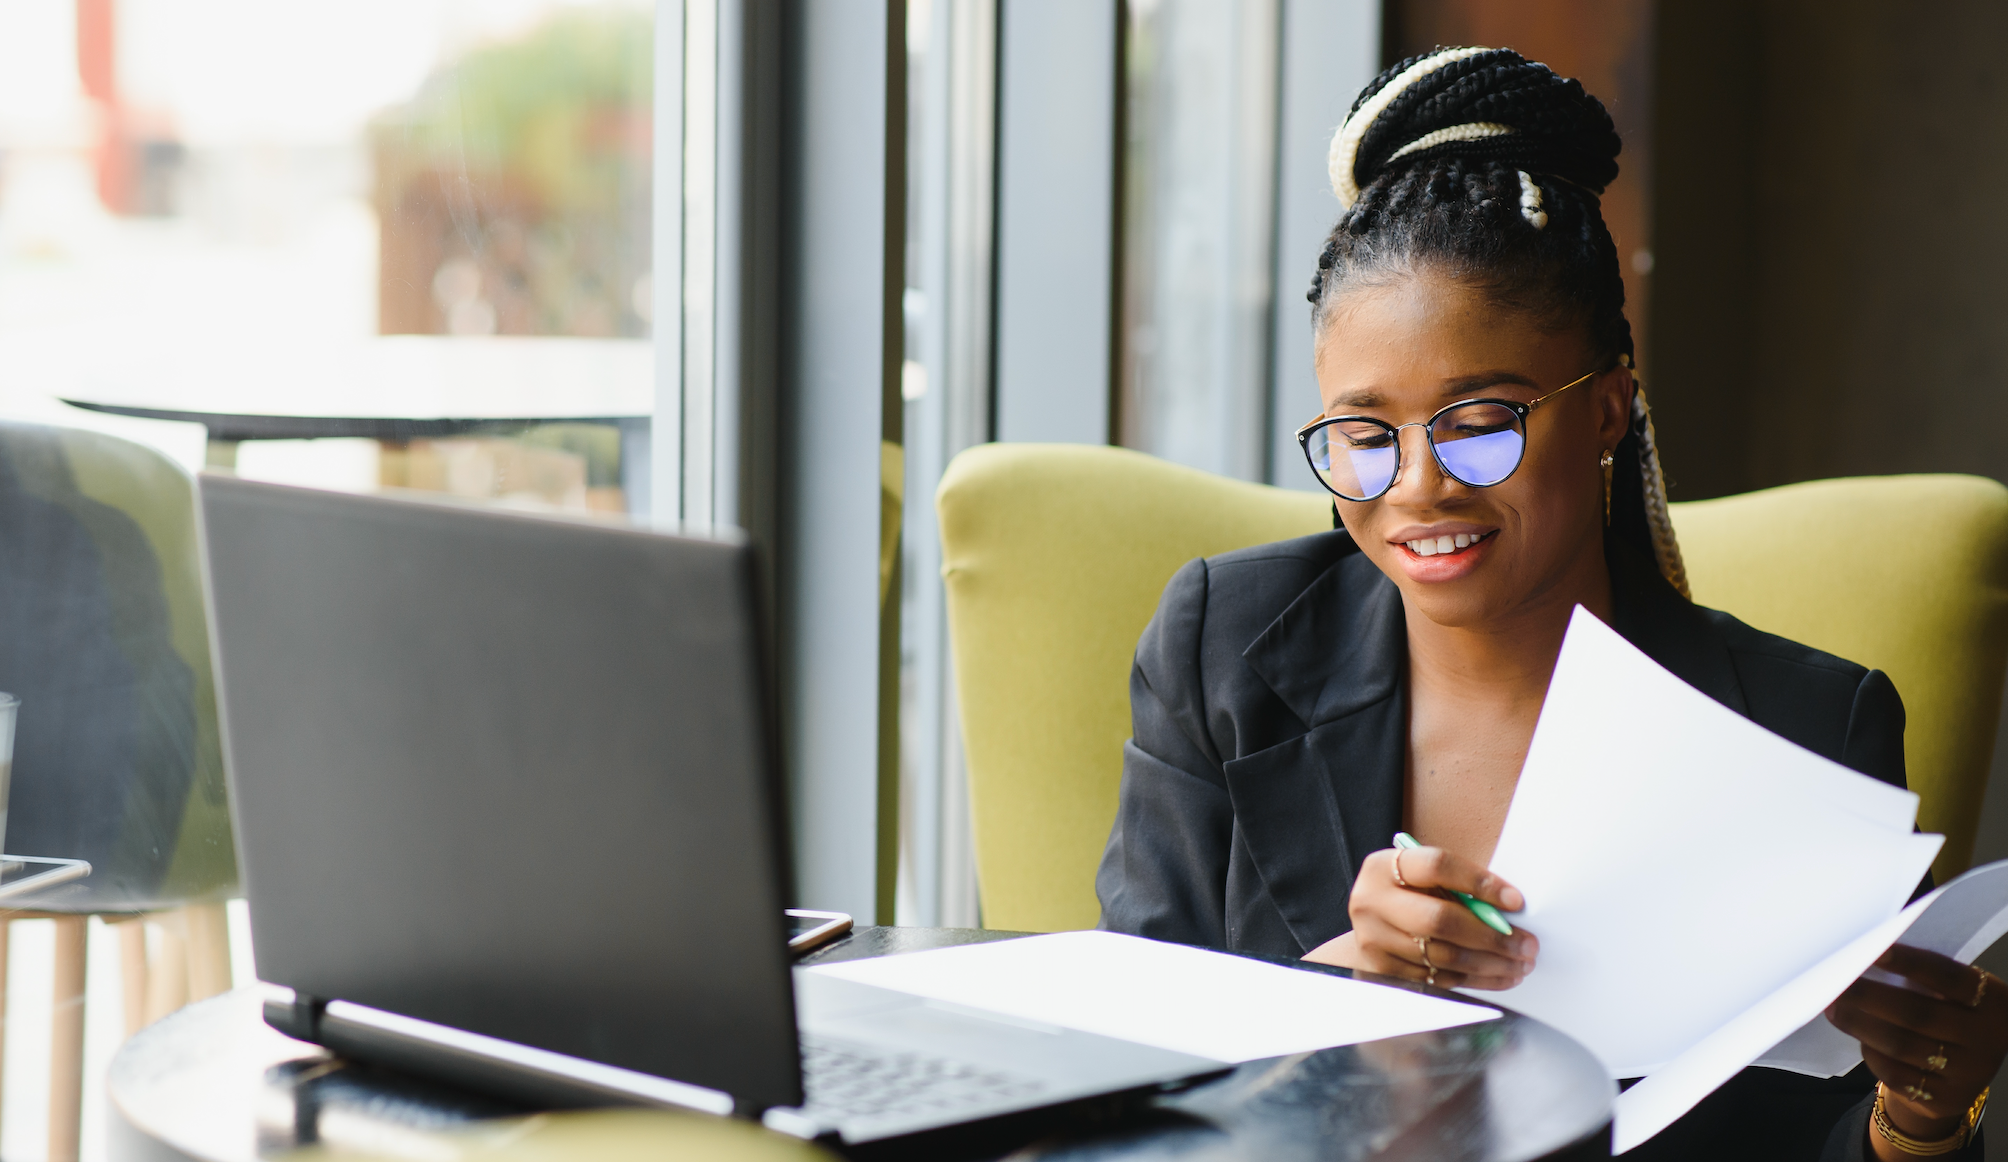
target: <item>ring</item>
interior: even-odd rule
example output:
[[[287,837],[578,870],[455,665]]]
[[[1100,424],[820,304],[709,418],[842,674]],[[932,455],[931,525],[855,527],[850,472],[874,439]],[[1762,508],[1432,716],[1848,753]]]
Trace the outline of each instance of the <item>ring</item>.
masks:
[[[1398,847],[1394,849],[1393,871],[1394,879],[1399,886],[1407,890],[1410,886],[1402,875],[1399,865],[1399,861],[1402,849]]]
[[[1927,1102],[1934,1100],[1933,1095],[1928,1091],[1923,1090],[1919,1085],[1913,1084],[1905,1087],[1903,1093],[1914,1101]]]
[[[1972,1000],[1967,1003],[1968,1008],[1977,1008],[1983,1000],[1988,980],[1991,974],[1985,970],[1976,968],[1977,976],[1976,989]]]
[[[1926,1066],[1926,1073],[1942,1073],[1949,1063],[1948,1059],[1945,1054],[1945,1046],[1940,1044],[1936,1053],[1927,1057]]]
[[[1430,961],[1427,949],[1428,938],[1424,936],[1415,936],[1414,939],[1416,943],[1424,965],[1427,970],[1425,981],[1426,984],[1433,987],[1436,983],[1436,974],[1439,968]]]

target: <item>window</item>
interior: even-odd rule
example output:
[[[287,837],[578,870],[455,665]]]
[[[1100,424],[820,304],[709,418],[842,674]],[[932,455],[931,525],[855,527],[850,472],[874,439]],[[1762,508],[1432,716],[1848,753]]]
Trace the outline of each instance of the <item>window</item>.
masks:
[[[534,506],[638,512],[652,398],[650,229],[652,5],[645,0],[366,0],[338,5],[227,0],[29,0],[0,12],[0,344],[5,350],[7,413],[110,428],[162,445],[191,466],[234,467],[244,475],[342,487],[405,486]],[[204,421],[207,431],[84,414],[61,400]]]

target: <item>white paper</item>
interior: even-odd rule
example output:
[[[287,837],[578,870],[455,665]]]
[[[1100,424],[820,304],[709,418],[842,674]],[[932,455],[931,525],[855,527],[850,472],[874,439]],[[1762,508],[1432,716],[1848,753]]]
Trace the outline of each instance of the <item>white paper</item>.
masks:
[[[1497,1019],[1498,1011],[1398,989],[1195,948],[1106,932],[1083,930],[818,966],[809,971],[1029,1021],[1090,1032],[1231,1064]]]
[[[2008,931],[2008,860],[1972,869],[1925,899],[1931,901],[1902,935],[1903,944],[1938,952],[1968,965]],[[1834,1077],[1848,1072],[1861,1062],[1859,1042],[1836,1029],[1820,1013],[1752,1063],[1819,1077]]]
[[[1904,931],[1930,900],[1929,896],[1841,948],[1712,1033],[1674,1061],[1620,1094],[1615,1104],[1613,1154],[1625,1152],[1656,1135],[1790,1032],[1806,1023],[1858,978]]]
[[[1568,632],[1491,867],[1525,894],[1529,907],[1513,920],[1541,938],[1539,965],[1522,985],[1498,996],[1502,1002],[1579,1038],[1618,1078],[1647,1076],[1902,907],[1943,840],[1911,834],[1917,797],[1840,766],[1772,734],[1676,678],[1580,607]],[[1753,1057],[1789,1032],[1787,1028],[1752,1052]]]

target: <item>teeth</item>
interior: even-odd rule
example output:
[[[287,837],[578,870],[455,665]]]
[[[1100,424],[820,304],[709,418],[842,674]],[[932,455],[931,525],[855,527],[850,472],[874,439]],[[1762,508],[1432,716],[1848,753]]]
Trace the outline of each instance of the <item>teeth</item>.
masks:
[[[1452,553],[1484,540],[1489,534],[1472,535],[1468,534],[1453,535],[1407,541],[1405,546],[1418,556],[1426,557]]]

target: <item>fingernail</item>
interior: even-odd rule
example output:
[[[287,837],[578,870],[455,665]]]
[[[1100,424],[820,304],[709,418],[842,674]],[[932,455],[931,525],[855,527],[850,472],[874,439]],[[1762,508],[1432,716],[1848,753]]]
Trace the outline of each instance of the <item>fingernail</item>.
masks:
[[[1517,889],[1507,885],[1499,892],[1499,898],[1506,911],[1521,911],[1525,905],[1524,897]]]

